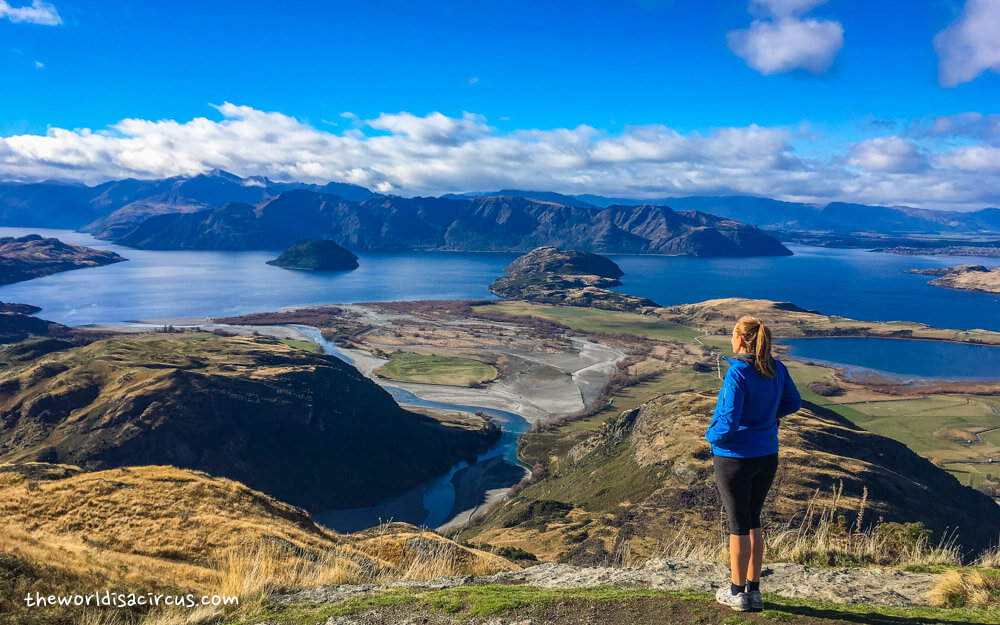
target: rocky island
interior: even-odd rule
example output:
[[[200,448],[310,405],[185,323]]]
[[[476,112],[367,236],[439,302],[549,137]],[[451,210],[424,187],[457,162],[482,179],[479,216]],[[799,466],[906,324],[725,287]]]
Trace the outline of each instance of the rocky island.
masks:
[[[991,269],[982,265],[962,265],[948,268],[914,269],[907,270],[906,273],[936,276],[929,284],[940,287],[968,291],[990,293],[1000,293],[1000,267]]]
[[[36,233],[19,238],[9,237],[0,238],[0,284],[8,284],[70,270],[111,264],[128,260],[113,252],[65,243],[55,238],[44,238]]]
[[[623,284],[618,280],[624,273],[616,263],[602,256],[586,252],[561,250],[555,247],[540,247],[518,258],[503,269],[509,275],[497,279],[489,287],[490,291],[507,299],[517,299],[543,303],[599,308],[608,310],[633,311],[645,307],[656,307],[657,304],[648,299],[611,291],[608,287],[619,286]]]
[[[271,260],[267,264],[289,269],[313,271],[330,271],[353,270],[359,266],[357,256],[334,241],[321,239],[304,239],[295,243],[284,251],[278,258]]]

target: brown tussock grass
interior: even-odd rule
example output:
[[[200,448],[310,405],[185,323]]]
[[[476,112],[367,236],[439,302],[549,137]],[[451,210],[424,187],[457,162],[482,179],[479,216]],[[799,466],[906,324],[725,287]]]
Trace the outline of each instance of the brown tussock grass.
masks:
[[[1000,606],[1000,576],[987,575],[978,570],[951,570],[942,574],[938,583],[930,592],[930,599],[934,605],[950,607],[977,607],[990,608]]]
[[[991,549],[983,552],[976,561],[975,565],[983,568],[1000,569],[1000,546],[996,546]]]
[[[381,583],[399,580],[428,580],[441,575],[478,575],[520,568],[503,557],[461,546],[430,531],[401,523],[384,524],[355,534],[340,534],[314,523],[306,512],[233,481],[167,466],[149,466],[84,473],[34,467],[28,478],[0,464],[0,515],[6,523],[0,535],[0,551],[45,570],[49,592],[73,594],[114,589],[129,591],[236,595],[242,606],[253,606],[279,590],[347,583]],[[156,625],[195,625],[234,608],[199,608],[194,610],[153,611],[141,622]],[[106,610],[78,615],[81,622],[97,625],[137,622],[137,614]]]
[[[824,497],[818,491],[811,497],[802,516],[790,522],[770,525],[764,528],[765,562],[788,562],[816,566],[888,566],[899,567],[962,566],[962,550],[951,537],[944,537],[936,543],[931,542],[929,533],[897,523],[876,522],[865,527],[864,520],[867,504],[867,487],[856,510],[856,521],[850,527],[845,523],[841,483],[830,495]],[[647,558],[636,560],[633,565],[642,566],[654,558],[671,559],[694,559],[729,563],[727,534],[722,533],[715,541],[678,532],[667,539],[660,541]],[[992,558],[1000,559],[995,553]]]
[[[943,536],[936,544],[931,541],[930,532],[924,532],[899,524],[879,521],[866,527],[863,523],[868,502],[866,487],[856,509],[856,521],[849,528],[841,513],[847,510],[841,505],[843,485],[842,481],[824,503],[818,491],[813,495],[797,525],[793,522],[765,531],[765,556],[774,561],[796,562],[813,565],[822,564],[824,559],[828,565],[874,565],[903,567],[946,566],[962,566],[962,548],[956,544],[953,536]]]

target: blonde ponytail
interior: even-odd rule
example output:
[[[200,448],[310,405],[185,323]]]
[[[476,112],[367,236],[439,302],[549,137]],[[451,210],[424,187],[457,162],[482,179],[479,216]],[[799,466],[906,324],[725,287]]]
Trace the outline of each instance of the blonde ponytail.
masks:
[[[736,332],[742,337],[750,352],[755,355],[754,362],[755,369],[765,378],[772,378],[776,372],[775,366],[771,352],[772,344],[771,330],[762,323],[758,318],[746,316],[740,318],[736,325]]]

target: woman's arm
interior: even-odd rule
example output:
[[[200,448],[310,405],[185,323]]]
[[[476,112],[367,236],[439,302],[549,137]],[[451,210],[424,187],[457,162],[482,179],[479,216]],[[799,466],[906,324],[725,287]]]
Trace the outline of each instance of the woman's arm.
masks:
[[[735,367],[731,367],[727,372],[720,390],[714,414],[706,433],[706,440],[713,445],[723,443],[729,439],[738,428],[740,421],[744,399],[744,381],[742,375],[738,374]]]
[[[783,364],[779,364],[780,373],[784,378],[783,390],[777,411],[778,418],[794,413],[802,407],[801,397],[794,382],[791,378],[787,369]]]

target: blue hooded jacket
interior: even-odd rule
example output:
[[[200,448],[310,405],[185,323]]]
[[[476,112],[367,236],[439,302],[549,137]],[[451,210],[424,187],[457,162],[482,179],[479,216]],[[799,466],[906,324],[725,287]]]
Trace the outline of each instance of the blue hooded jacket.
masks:
[[[706,439],[711,445],[713,454],[726,457],[751,458],[778,453],[778,419],[801,409],[801,397],[784,364],[775,359],[775,376],[769,379],[762,376],[753,366],[754,356],[750,354],[738,354],[735,359],[724,358],[730,365],[725,376],[712,419],[706,432]]]

